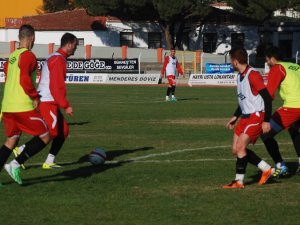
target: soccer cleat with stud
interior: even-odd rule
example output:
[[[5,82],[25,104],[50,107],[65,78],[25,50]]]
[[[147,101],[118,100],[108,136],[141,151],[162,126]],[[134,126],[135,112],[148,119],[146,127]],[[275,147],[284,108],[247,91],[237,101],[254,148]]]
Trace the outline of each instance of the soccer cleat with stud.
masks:
[[[13,153],[15,157],[15,158],[19,156],[21,153],[20,149],[18,148],[20,147],[16,147],[13,149]],[[19,165],[23,168],[21,169],[26,169],[24,165],[24,164]]]
[[[232,181],[232,182],[228,184],[223,186],[224,189],[241,189],[245,187],[244,185],[236,180]]]
[[[277,167],[276,165],[275,170],[275,171],[272,176],[278,178],[281,176],[284,176],[288,174],[288,168],[283,162],[281,166],[282,167]]]
[[[274,168],[271,168],[263,172],[262,173],[261,177],[258,183],[258,185],[261,185],[265,184],[272,175],[274,171]]]
[[[22,184],[22,180],[20,176],[20,169],[19,167],[15,168],[14,168],[9,164],[5,164],[5,166],[4,167],[7,172],[13,180],[19,184]]]
[[[49,163],[43,163],[42,168],[45,169],[57,169],[62,168],[62,166],[55,164],[57,163],[53,163],[47,164]]]

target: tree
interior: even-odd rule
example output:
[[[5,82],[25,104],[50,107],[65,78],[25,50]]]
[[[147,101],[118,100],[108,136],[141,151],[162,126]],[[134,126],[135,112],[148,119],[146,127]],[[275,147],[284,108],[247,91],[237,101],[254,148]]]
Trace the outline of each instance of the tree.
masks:
[[[298,0],[275,0],[277,1],[271,0],[227,0],[227,3],[233,7],[235,13],[244,14],[242,15],[247,16],[253,18],[254,18],[263,22],[267,22],[271,20],[273,16],[274,11],[281,9],[285,9],[299,7],[300,3],[300,1]]]
[[[76,0],[77,4],[87,9],[90,14],[95,15],[106,15],[115,16],[121,19],[129,19],[136,20],[140,19],[154,21],[158,22],[165,35],[168,50],[172,47],[180,48],[182,40],[183,29],[184,29],[186,23],[193,20],[200,20],[208,14],[210,10],[210,3],[215,2],[212,0],[143,0],[109,0],[111,1],[103,0]]]
[[[75,8],[75,4],[74,0],[43,0],[43,3],[42,10],[49,13],[65,10],[71,10]]]

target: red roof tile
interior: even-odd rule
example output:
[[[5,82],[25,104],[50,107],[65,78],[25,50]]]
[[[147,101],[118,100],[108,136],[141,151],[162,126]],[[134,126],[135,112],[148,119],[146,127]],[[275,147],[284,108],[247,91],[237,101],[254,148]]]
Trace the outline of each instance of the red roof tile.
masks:
[[[33,26],[37,30],[78,30],[82,31],[97,30],[106,30],[106,24],[107,18],[104,16],[96,16],[96,17],[88,15],[85,9],[77,9],[70,11],[67,10],[53,13],[44,14],[33,16],[29,16],[17,19],[9,18],[6,19],[6,23],[5,28],[19,28],[20,24],[29,24]]]

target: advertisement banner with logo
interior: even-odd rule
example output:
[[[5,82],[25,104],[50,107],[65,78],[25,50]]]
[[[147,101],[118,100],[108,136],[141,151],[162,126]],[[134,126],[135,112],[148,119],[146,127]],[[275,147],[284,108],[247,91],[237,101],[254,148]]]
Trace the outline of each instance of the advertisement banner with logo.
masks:
[[[234,70],[231,64],[230,63],[218,64],[210,63],[206,63],[206,67],[205,67],[207,75],[208,74],[229,74],[234,73]]]
[[[237,74],[191,74],[188,83],[188,85],[192,86],[195,85],[211,85],[230,86],[235,86],[237,85],[236,81],[237,77]]]

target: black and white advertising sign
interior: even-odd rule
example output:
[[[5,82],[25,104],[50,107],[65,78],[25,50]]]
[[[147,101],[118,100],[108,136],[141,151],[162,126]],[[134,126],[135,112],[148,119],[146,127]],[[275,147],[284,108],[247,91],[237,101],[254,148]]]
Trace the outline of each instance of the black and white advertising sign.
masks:
[[[71,73],[77,72],[82,73],[82,72],[95,73],[106,73],[113,72],[115,73],[127,71],[129,72],[138,71],[139,69],[138,67],[139,65],[137,57],[132,59],[127,59],[123,60],[119,59],[91,59],[87,60],[83,59],[67,59],[67,71]],[[37,60],[38,64],[38,69],[42,70],[41,69],[44,63],[45,63],[45,59],[39,59]],[[3,71],[3,66],[6,59],[0,59],[0,71]]]

